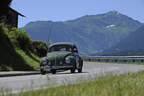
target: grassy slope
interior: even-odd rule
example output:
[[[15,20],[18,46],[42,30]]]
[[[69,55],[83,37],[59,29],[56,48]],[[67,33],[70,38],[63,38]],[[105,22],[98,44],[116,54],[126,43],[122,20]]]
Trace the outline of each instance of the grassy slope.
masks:
[[[6,47],[2,49],[2,48],[1,46],[0,51],[1,55],[0,56],[1,60],[0,58],[0,71],[4,71],[9,70],[9,71],[16,70],[14,71],[18,70],[16,71],[20,70],[24,71],[25,70],[34,70],[39,68],[39,57],[36,56],[32,54],[32,55],[31,57],[27,55],[21,50],[15,50],[9,51],[12,50]]]
[[[30,56],[26,54],[24,54],[26,53],[21,50],[16,50],[17,53],[21,56],[22,56],[22,57],[26,63],[28,65],[34,69],[39,69],[40,68],[39,64],[40,58],[32,53],[31,52],[31,56]]]
[[[34,91],[23,93],[18,94],[13,96],[143,96],[144,92],[144,72],[139,72],[137,73],[121,75],[111,76],[102,77],[94,81],[82,83],[80,84],[70,85],[62,86],[54,88],[50,88],[45,90]]]
[[[13,70],[34,70],[38,68],[39,68],[39,58],[35,56],[32,53],[30,56],[26,55],[23,51],[19,49],[20,50],[16,50],[19,48],[14,48],[13,44],[12,43],[6,33],[8,32],[7,28],[3,27],[5,26],[0,25],[0,71]]]

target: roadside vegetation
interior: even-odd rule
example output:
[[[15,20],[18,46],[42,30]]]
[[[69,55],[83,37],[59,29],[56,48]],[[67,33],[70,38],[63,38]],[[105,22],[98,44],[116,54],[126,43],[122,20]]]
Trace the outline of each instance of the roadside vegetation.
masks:
[[[25,92],[24,93],[22,92],[18,94],[14,95],[9,95],[12,96],[143,96],[144,92],[144,72],[140,72],[136,73],[132,73],[120,75],[114,75],[116,76],[110,75],[112,76],[101,77],[97,79],[93,80],[89,80],[89,81],[78,84],[69,85],[65,85],[57,87],[52,87],[48,89],[43,89],[35,91]]]
[[[42,53],[41,57],[45,55],[46,55],[47,49],[48,49],[46,44],[44,43],[46,42],[40,43],[38,43],[42,46],[38,46],[36,43],[34,47],[33,45],[33,41],[30,37],[25,30],[21,29],[15,28],[8,29],[7,27],[2,24],[0,24],[0,56],[0,71],[4,71],[23,70],[21,71],[28,70],[35,70],[39,69],[39,62],[40,58],[39,54],[41,54],[41,51],[37,52],[37,50],[44,50],[45,52],[46,53]]]

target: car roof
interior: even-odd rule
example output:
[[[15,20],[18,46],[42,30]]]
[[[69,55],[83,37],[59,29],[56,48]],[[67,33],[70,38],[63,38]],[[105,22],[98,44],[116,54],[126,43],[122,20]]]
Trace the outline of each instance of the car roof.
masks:
[[[76,45],[70,42],[57,42],[52,44],[48,47],[58,46],[56,45],[60,46],[59,45],[65,46],[69,46],[76,47]]]

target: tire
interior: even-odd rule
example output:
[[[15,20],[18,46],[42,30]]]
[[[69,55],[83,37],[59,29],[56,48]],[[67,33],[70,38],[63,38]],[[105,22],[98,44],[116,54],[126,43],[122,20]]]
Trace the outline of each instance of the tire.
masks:
[[[82,68],[80,68],[79,70],[78,68],[78,73],[82,73]]]
[[[78,69],[78,73],[81,73],[82,71],[83,64],[83,60],[82,60],[78,63],[80,63],[80,68]]]
[[[71,69],[71,73],[75,73],[76,67],[76,65],[73,65],[75,66]]]
[[[72,68],[71,71],[71,73],[75,73],[75,68]]]
[[[56,74],[56,70],[52,70],[52,72],[51,70],[52,74]]]
[[[44,75],[46,74],[46,70],[45,72],[42,68],[41,70],[41,74]]]
[[[71,73],[75,73],[76,67],[76,63],[74,59],[73,61],[73,65],[74,63],[73,68],[70,69]]]

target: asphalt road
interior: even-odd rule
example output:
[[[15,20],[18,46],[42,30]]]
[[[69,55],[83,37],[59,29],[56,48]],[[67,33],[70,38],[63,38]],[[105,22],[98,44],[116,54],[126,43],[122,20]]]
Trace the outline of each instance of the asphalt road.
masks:
[[[83,69],[83,73],[77,73],[71,74],[70,71],[60,72],[54,75],[53,74],[41,75],[40,74],[38,75],[19,76],[9,77],[1,77],[0,80],[0,92],[1,94],[2,90],[8,90],[14,93],[17,92],[23,91],[32,90],[54,86],[70,84],[82,82],[82,81],[95,79],[100,76],[104,76],[109,74],[113,74],[113,75],[117,74],[121,74],[131,72],[135,72],[144,70],[144,66],[143,65],[125,64],[118,64],[100,63],[93,63],[85,62],[84,65]]]

